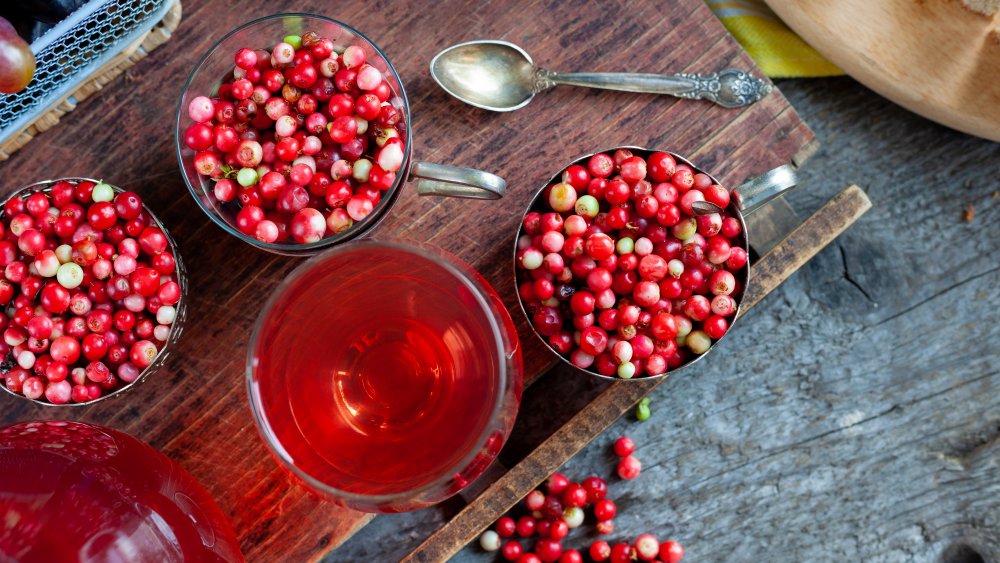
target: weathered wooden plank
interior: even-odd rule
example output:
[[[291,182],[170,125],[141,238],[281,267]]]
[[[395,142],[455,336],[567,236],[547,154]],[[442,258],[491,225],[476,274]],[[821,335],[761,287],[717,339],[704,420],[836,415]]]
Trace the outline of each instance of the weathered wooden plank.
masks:
[[[452,556],[547,477],[553,473],[652,389],[669,378],[659,380],[615,382],[516,466],[509,471],[403,560],[407,562],[427,562],[442,561]],[[817,253],[829,244],[871,207],[870,201],[861,189],[851,185],[805,221],[751,268],[751,282],[744,299],[742,312],[746,312]]]

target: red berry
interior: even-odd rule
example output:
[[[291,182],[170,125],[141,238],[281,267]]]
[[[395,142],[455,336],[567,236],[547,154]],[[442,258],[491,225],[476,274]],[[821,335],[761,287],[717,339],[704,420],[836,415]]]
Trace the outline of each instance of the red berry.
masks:
[[[579,551],[574,549],[564,551],[559,559],[559,563],[583,563],[583,558]]]
[[[537,524],[536,519],[530,516],[524,516],[516,521],[516,531],[518,536],[525,537],[529,537],[534,534]]]
[[[617,543],[611,548],[610,559],[609,559],[611,563],[629,563],[636,559],[634,547],[626,543]]]
[[[650,178],[656,182],[668,182],[675,173],[676,165],[676,161],[670,154],[663,152],[657,152],[650,155],[647,164],[647,170]]]
[[[575,483],[571,483],[561,493],[562,504],[567,507],[581,507],[588,503],[588,492],[583,486]]]
[[[613,519],[616,513],[616,505],[609,499],[603,498],[594,503],[594,508],[593,510],[595,518],[599,521],[607,521]]]
[[[584,479],[582,485],[587,492],[588,498],[588,503],[594,504],[606,497],[607,491],[607,484],[605,480],[599,477],[593,476]]]
[[[495,530],[501,538],[509,538],[513,536],[516,531],[516,523],[511,517],[504,516],[499,518],[495,524]]]
[[[592,560],[599,563],[606,561],[611,557],[611,546],[605,541],[599,540],[592,543],[589,548],[588,552]]]
[[[632,455],[628,455],[620,460],[617,467],[617,473],[622,479],[631,480],[637,477],[641,470],[641,465],[638,459]]]
[[[546,488],[549,494],[554,495],[559,495],[571,484],[567,477],[559,473],[554,473],[546,480]]]
[[[620,436],[615,442],[613,447],[615,455],[619,457],[625,457],[631,455],[635,450],[635,445],[633,441],[626,436]]]
[[[559,560],[562,553],[562,545],[557,541],[550,539],[541,539],[535,542],[534,552],[543,563],[554,563]]]
[[[130,361],[140,368],[148,367],[156,356],[158,352],[156,345],[147,340],[141,340],[132,345],[130,352]]]
[[[680,544],[673,540],[667,540],[660,545],[659,554],[660,560],[664,563],[678,563],[683,559],[684,553],[683,547]]]
[[[552,520],[548,535],[549,538],[557,541],[565,538],[568,534],[570,529],[568,523],[562,519]]]
[[[716,340],[722,337],[728,329],[728,321],[723,316],[717,315],[712,315],[703,322],[703,330],[708,336],[714,340]]]
[[[508,541],[502,546],[501,551],[502,557],[508,561],[517,561],[523,553],[523,547],[516,541]]]

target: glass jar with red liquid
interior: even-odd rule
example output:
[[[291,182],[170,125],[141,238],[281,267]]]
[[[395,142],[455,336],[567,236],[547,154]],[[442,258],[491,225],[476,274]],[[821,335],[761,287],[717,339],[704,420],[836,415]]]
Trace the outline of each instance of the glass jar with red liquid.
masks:
[[[0,560],[26,563],[140,561],[155,561],[164,563],[244,561],[231,526],[210,496],[189,473],[158,451],[128,434],[84,423],[57,421],[20,423],[0,428]]]
[[[280,286],[263,309],[251,340],[246,378],[255,420],[272,454],[280,464],[312,490],[354,509],[381,512],[410,510],[433,504],[455,493],[479,476],[497,455],[513,424],[522,391],[522,360],[514,324],[496,293],[478,273],[455,257],[436,250],[395,242],[369,240],[346,243],[315,257],[294,271]]]

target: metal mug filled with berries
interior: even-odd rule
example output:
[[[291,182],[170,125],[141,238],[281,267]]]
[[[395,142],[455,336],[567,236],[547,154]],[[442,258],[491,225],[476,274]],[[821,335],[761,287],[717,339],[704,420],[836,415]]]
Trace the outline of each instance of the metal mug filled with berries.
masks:
[[[539,338],[566,362],[596,376],[620,379],[663,376],[700,360],[728,331],[737,317],[749,278],[748,245],[744,216],[795,185],[795,172],[786,165],[745,183],[731,194],[715,178],[673,152],[632,147],[617,147],[576,159],[538,191],[522,220],[515,243],[515,272],[521,307]]]
[[[94,179],[65,178],[36,183],[20,189],[5,200],[0,217],[0,268],[0,302],[6,309],[0,320],[4,340],[0,341],[0,375],[5,391],[44,405],[81,405],[105,399],[135,386],[164,363],[169,345],[179,339],[186,310],[186,273],[175,243],[161,223],[136,194]]]
[[[274,253],[294,255],[313,254],[324,248],[368,234],[398,199],[405,179],[417,179],[418,194],[487,199],[502,197],[506,183],[499,176],[472,169],[411,161],[410,109],[400,78],[384,53],[361,33],[344,24],[322,16],[305,14],[278,14],[247,23],[226,35],[203,57],[190,76],[179,104],[176,124],[177,154],[186,184],[203,211],[223,229],[251,245]]]

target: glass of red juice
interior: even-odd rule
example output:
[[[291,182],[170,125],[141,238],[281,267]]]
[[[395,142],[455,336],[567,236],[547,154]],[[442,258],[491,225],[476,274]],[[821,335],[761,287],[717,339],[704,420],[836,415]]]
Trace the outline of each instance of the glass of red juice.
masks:
[[[313,491],[351,508],[373,512],[397,512],[425,507],[451,496],[479,476],[496,456],[512,428],[522,392],[522,362],[518,339],[510,316],[494,290],[476,271],[455,257],[434,249],[395,242],[367,240],[343,244],[308,261],[283,281],[262,311],[251,339],[247,376],[250,403],[260,431],[275,460]]]

